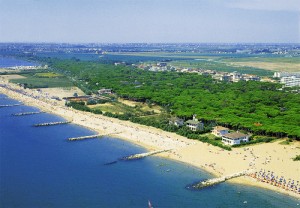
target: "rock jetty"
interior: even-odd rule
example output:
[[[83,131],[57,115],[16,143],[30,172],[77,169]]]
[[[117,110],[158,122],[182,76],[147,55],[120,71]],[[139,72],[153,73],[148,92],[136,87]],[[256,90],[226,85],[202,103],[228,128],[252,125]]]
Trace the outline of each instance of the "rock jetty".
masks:
[[[132,155],[121,158],[121,160],[132,160],[139,159],[149,156],[164,152],[170,151],[172,149],[167,149],[169,150],[162,150],[149,152],[145,153],[137,154]]]
[[[242,176],[251,174],[254,171],[245,170],[247,171],[244,171],[240,172],[225,176],[217,178],[210,179],[206,180],[200,182],[187,187],[189,189],[199,189],[215,185],[226,181],[235,178],[240,177]]]
[[[0,107],[7,107],[20,106],[24,104],[8,104],[6,105],[0,105]]]
[[[11,115],[16,116],[22,116],[31,115],[43,113],[45,112],[24,112],[22,113],[15,113]]]
[[[56,125],[67,124],[72,122],[69,121],[65,121],[61,122],[50,122],[46,123],[34,124],[34,127],[51,126]]]

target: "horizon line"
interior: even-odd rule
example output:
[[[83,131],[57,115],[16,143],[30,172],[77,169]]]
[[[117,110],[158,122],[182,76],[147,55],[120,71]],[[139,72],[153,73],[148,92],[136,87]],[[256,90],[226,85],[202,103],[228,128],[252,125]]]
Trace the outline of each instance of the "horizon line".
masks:
[[[120,44],[118,45],[125,44],[229,44],[227,45],[234,44],[300,44],[300,42],[60,42],[48,41],[50,42],[44,41],[39,41],[35,42],[29,41],[7,41],[5,42],[0,42],[0,44],[10,44],[14,43],[21,44]]]

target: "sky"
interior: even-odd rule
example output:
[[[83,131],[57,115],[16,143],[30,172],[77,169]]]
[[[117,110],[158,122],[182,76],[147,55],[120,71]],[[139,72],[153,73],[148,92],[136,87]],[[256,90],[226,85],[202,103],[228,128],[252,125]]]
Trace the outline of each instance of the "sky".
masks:
[[[166,42],[195,43],[300,43],[300,0],[0,0],[0,42],[58,42],[81,43],[162,43]]]

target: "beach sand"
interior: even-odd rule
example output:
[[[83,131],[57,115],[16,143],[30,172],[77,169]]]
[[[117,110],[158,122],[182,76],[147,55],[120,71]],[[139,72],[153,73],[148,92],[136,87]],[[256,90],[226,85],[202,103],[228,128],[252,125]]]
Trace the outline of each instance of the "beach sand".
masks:
[[[69,108],[54,100],[49,99],[49,91],[47,91],[48,96],[46,98],[41,91],[25,89],[30,96],[24,95],[0,86],[0,93],[8,95],[10,97],[21,101],[27,105],[35,106],[46,112],[53,113],[68,119],[74,123],[93,130],[101,134],[110,134],[111,136],[126,140],[142,146],[150,150],[156,150],[173,149],[169,152],[159,154],[159,155],[170,159],[179,161],[205,170],[217,176],[221,176],[250,169],[271,171],[278,176],[283,176],[287,179],[291,178],[296,181],[300,181],[300,162],[291,160],[297,155],[300,155],[300,142],[294,142],[289,145],[282,145],[277,142],[255,145],[244,148],[235,148],[231,151],[227,151],[220,148],[199,141],[191,140],[173,133],[162,131],[162,130],[129,122],[81,111],[76,110]],[[300,195],[256,180],[247,176],[231,180],[232,183],[239,183],[261,187],[296,197],[300,199]],[[16,85],[9,83],[10,87],[14,89],[21,89]],[[7,80],[0,80],[0,84],[8,84]],[[57,96],[60,96],[54,90],[50,90]],[[32,97],[38,95],[38,100]]]

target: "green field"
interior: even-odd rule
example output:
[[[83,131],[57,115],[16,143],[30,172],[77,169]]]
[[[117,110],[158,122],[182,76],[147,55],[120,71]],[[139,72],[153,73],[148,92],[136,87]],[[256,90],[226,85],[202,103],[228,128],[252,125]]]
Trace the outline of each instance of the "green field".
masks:
[[[248,66],[241,66],[237,64],[234,65],[230,63],[225,63],[220,60],[208,59],[210,60],[200,59],[199,60],[195,60],[187,61],[189,60],[181,61],[172,61],[170,64],[176,67],[197,68],[208,70],[212,70],[226,72],[232,72],[236,71],[245,74],[252,74],[260,76],[272,76],[273,74],[271,71],[264,69],[256,67]]]
[[[147,115],[154,114],[154,110],[153,110],[149,108],[144,108],[146,107],[142,104],[137,105],[133,107],[122,103],[120,102],[109,102],[109,103],[94,105],[89,105],[90,108],[95,109],[101,110],[103,112],[109,112],[115,114],[132,114],[138,117]]]
[[[261,76],[272,76],[274,71],[289,71],[291,72],[300,71],[300,57],[293,57],[280,55],[246,54],[218,54],[196,53],[175,53],[153,52],[142,52],[140,53],[111,53],[110,55],[114,56],[133,57],[145,57],[144,63],[156,63],[152,61],[151,62],[151,58],[158,57],[167,59],[171,60],[168,64],[173,66],[180,67],[197,68],[213,70],[219,71],[230,72],[236,71],[242,73],[249,74],[253,74]]]
[[[35,74],[28,74],[24,75],[24,74],[22,75],[27,77],[26,78],[20,79],[16,79],[10,80],[10,82],[18,84],[22,84],[26,86],[28,88],[45,88],[64,87],[70,87],[75,86],[67,78],[62,76],[49,78],[46,78],[35,76]]]
[[[46,72],[44,73],[38,73],[34,74],[35,77],[44,78],[52,78],[61,77],[62,75],[52,72]]]

